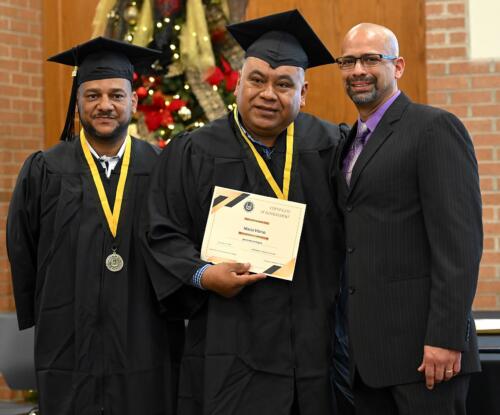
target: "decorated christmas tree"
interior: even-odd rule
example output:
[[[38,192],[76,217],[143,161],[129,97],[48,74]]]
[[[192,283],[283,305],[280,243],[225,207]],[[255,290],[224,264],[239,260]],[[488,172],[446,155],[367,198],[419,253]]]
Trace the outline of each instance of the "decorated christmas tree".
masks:
[[[102,35],[161,50],[164,55],[150,67],[137,68],[134,78],[134,88],[139,98],[138,110],[130,128],[133,134],[163,147],[172,136],[182,131],[196,128],[225,114],[234,104],[233,94],[243,59],[243,52],[225,28],[227,23],[242,20],[247,1],[236,0],[100,0],[94,20],[94,36]]]

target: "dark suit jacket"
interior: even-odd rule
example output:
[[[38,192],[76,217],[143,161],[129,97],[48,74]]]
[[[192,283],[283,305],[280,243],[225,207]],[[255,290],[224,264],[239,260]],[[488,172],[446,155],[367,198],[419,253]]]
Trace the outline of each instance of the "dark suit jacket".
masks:
[[[462,351],[462,373],[480,370],[474,322],[471,317],[471,306],[476,288],[482,248],[482,212],[477,165],[472,142],[463,124],[453,115],[443,110],[413,103],[402,93],[385,113],[357,161],[348,188],[343,173],[337,174],[338,200],[345,217],[348,285],[348,321],[353,360],[364,382],[374,388],[423,380],[423,375],[416,371],[422,360],[424,344]],[[336,165],[338,170],[357,130],[356,124],[341,149]]]

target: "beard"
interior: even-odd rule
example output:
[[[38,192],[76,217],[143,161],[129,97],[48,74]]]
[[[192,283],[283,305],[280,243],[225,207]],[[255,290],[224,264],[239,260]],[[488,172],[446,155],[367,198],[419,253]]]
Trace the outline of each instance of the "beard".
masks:
[[[131,114],[127,120],[122,122],[118,122],[117,127],[109,133],[103,134],[96,130],[92,125],[92,124],[84,120],[80,116],[80,122],[85,132],[90,136],[98,140],[103,141],[108,141],[112,142],[124,137],[126,135],[131,119]]]
[[[366,76],[362,77],[356,78],[351,78],[347,79],[346,86],[346,91],[349,96],[354,103],[358,105],[371,104],[369,103],[377,102],[381,96],[381,92],[378,88],[377,83],[377,78],[373,76]],[[352,89],[351,84],[354,81],[365,81],[370,82],[373,87],[372,91],[362,92],[357,92]]]

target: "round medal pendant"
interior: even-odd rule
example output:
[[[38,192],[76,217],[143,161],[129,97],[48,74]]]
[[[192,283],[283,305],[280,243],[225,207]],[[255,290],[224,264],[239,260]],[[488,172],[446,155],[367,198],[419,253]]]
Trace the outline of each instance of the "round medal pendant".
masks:
[[[123,268],[124,264],[124,262],[121,256],[115,252],[111,253],[106,259],[106,266],[109,271],[114,272],[118,272]]]

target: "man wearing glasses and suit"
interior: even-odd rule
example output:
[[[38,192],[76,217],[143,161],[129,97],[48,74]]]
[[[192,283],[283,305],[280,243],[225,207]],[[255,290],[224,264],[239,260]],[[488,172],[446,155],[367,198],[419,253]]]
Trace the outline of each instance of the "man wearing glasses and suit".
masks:
[[[475,292],[482,249],[481,202],[477,164],[471,139],[461,122],[453,115],[440,109],[414,103],[398,89],[397,81],[403,76],[405,61],[399,55],[397,37],[386,27],[363,23],[352,28],[344,38],[341,57],[337,59],[346,92],[357,107],[359,116],[337,159],[338,200],[344,214],[346,235],[347,310],[354,400],[357,414],[415,414],[439,415],[464,414],[470,373],[480,370],[474,323],[470,312]]]

